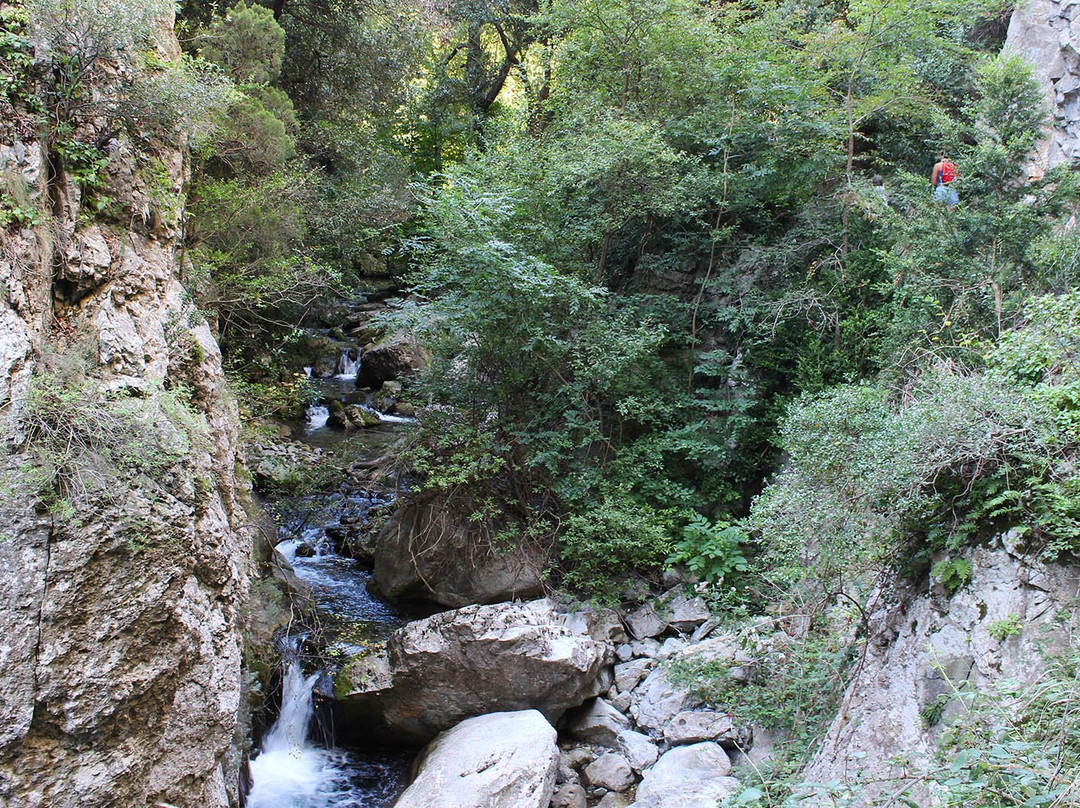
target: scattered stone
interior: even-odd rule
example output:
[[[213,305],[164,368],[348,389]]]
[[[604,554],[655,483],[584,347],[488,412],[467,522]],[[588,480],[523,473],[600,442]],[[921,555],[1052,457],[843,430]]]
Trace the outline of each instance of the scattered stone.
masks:
[[[625,643],[628,639],[625,629],[617,612],[613,609],[596,607],[585,604],[572,611],[569,616],[569,625],[574,628],[590,634],[595,640],[615,644]]]
[[[690,643],[693,644],[699,643],[715,630],[719,625],[719,621],[715,618],[710,618],[696,628],[691,636]]]
[[[632,804],[626,795],[615,793],[610,793],[603,796],[597,804],[595,808],[629,808]]]
[[[661,646],[657,654],[657,658],[662,659],[667,659],[672,657],[687,647],[687,642],[680,638],[672,637],[665,640]]]
[[[652,667],[652,662],[647,659],[636,659],[617,664],[614,668],[615,684],[619,691],[631,691],[642,681]]]
[[[488,714],[466,720],[438,736],[422,754],[416,779],[395,804],[396,808],[445,808],[449,806],[484,806],[488,808],[548,808],[552,799],[558,753],[555,730],[538,711],[528,711]]]
[[[703,701],[693,695],[686,686],[672,683],[666,676],[667,664],[652,671],[634,693],[635,702],[631,707],[631,713],[639,727],[659,733],[663,731],[669,721],[681,712],[700,706]]]
[[[633,653],[632,646],[628,643],[624,643],[617,646],[615,650],[615,655],[618,660],[622,662],[626,662],[633,658]]]
[[[585,768],[584,775],[587,781],[594,786],[616,792],[623,792],[629,789],[635,782],[634,774],[629,764],[623,756],[615,752],[606,752]]]
[[[589,748],[578,746],[565,751],[559,759],[572,769],[576,770],[580,769],[596,758],[593,753]]]
[[[658,614],[654,603],[650,601],[627,616],[626,623],[632,637],[641,640],[658,636],[663,633],[667,624]]]
[[[551,808],[586,808],[587,804],[586,793],[585,789],[581,786],[577,784],[567,784],[558,789],[554,795],[550,804]]]
[[[568,735],[574,739],[607,747],[613,747],[620,732],[630,727],[629,719],[602,698],[596,698],[591,704],[569,718],[566,729]]]
[[[735,725],[731,715],[710,711],[686,711],[678,714],[664,727],[664,739],[673,746],[696,743],[704,741],[714,741],[725,747],[748,749],[752,744],[752,730],[748,727]]]
[[[664,754],[653,767],[645,772],[643,782],[638,786],[635,808],[712,808],[738,790],[738,780],[727,776],[732,766],[729,757],[717,744],[708,742],[674,748]]]
[[[682,633],[691,632],[711,618],[711,613],[705,601],[699,597],[690,597],[681,592],[674,595],[667,606],[667,622],[669,627]]]
[[[658,746],[644,734],[631,730],[624,730],[616,737],[616,748],[623,753],[632,769],[639,773],[655,763],[659,756]]]
[[[632,702],[632,696],[630,692],[626,691],[619,691],[610,700],[612,707],[625,715],[628,711]]]
[[[651,659],[656,657],[659,652],[660,647],[660,643],[652,638],[641,641],[636,641],[631,644],[632,653],[634,657]]]

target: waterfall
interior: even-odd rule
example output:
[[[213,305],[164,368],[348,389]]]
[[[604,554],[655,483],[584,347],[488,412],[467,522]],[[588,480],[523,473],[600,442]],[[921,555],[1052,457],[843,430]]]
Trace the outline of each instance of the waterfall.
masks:
[[[306,410],[307,430],[312,431],[325,427],[329,417],[329,410],[327,405],[311,405]]]
[[[325,750],[314,747],[307,742],[307,731],[313,714],[312,689],[318,675],[303,677],[298,659],[288,661],[283,687],[282,704],[280,715],[263,740],[260,753],[251,763],[252,786],[247,803],[248,808],[316,808],[327,803],[321,795],[327,781],[336,779],[338,774]]]
[[[359,370],[361,359],[361,352],[359,348],[355,347],[344,348],[337,362],[336,375],[340,378],[350,378],[355,379]]]

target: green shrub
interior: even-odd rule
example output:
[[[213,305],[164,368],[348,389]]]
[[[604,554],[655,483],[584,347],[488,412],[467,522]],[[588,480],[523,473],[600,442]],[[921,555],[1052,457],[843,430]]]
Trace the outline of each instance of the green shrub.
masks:
[[[747,537],[744,529],[740,524],[723,521],[714,524],[700,514],[694,514],[682,530],[682,537],[675,545],[675,550],[668,560],[669,564],[686,566],[688,571],[711,585],[730,585],[739,573],[745,572],[748,568],[748,563],[742,549]]]
[[[1080,549],[1077,486],[1070,468],[1075,457],[1077,436],[1059,416],[1046,392],[1002,372],[972,373],[944,364],[921,374],[897,401],[875,387],[842,387],[794,402],[781,428],[781,444],[790,456],[788,465],[756,501],[749,524],[762,535],[768,557],[789,580],[799,580],[809,567],[820,580],[832,580],[853,569],[878,569],[890,563],[928,557],[930,550],[956,551],[994,531],[1016,527],[1025,533],[1033,547],[1053,556],[1065,549]],[[963,583],[961,561],[939,567],[951,589]]]
[[[285,30],[277,23],[270,8],[254,3],[250,5],[241,0],[222,16],[215,18],[211,24],[195,37],[195,45],[203,58],[224,68],[236,84],[265,84],[275,79],[280,72],[285,51]]]

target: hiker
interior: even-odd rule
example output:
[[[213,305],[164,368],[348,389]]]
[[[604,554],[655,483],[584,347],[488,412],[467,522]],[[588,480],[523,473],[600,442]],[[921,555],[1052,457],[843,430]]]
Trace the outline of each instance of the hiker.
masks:
[[[934,164],[931,175],[931,185],[933,189],[935,199],[946,204],[950,212],[954,210],[959,202],[958,192],[950,184],[957,176],[956,165],[947,159],[944,151],[938,153],[938,161]]]

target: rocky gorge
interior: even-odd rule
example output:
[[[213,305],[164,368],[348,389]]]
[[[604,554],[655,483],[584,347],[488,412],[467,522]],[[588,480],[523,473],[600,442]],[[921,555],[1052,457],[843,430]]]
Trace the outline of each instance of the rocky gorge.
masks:
[[[958,557],[971,571],[962,588],[932,578],[875,580],[865,612],[837,600],[811,617],[782,597],[748,618],[723,613],[721,594],[682,568],[639,583],[617,607],[583,603],[549,587],[550,554],[534,543],[500,544],[436,495],[408,496],[408,479],[382,475],[394,426],[425,415],[398,394],[427,359],[408,334],[385,334],[367,320],[384,302],[355,314],[309,371],[347,387],[349,400],[322,395],[325,419],[314,428],[278,423],[242,437],[238,407],[226,381],[214,328],[188,294],[181,197],[191,166],[184,141],[141,140],[90,121],[82,135],[104,143],[110,221],[87,216],[87,192],[25,118],[1,123],[0,164],[6,181],[48,220],[4,225],[0,253],[0,408],[6,445],[0,469],[0,808],[147,806],[237,808],[250,796],[255,806],[277,806],[284,786],[264,773],[310,751],[317,764],[300,805],[431,808],[713,808],[733,798],[754,806],[756,784],[786,738],[745,696],[762,691],[819,626],[857,641],[835,680],[841,698],[802,774],[806,804],[866,804],[902,791],[920,805],[935,804],[927,773],[937,765],[942,736],[967,713],[968,695],[1039,680],[1041,654],[1076,647],[1080,567],[1038,558],[1017,533],[1004,528]],[[1014,14],[1009,47],[1038,57],[1056,119],[1043,154],[1048,165],[1076,158],[1078,69],[1073,3],[1027,5]],[[180,59],[171,21],[161,20],[158,60]],[[363,758],[371,749],[401,752],[391,763]],[[338,442],[359,435],[374,439],[359,452]],[[700,686],[701,672],[725,683],[717,690]]]

